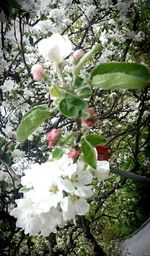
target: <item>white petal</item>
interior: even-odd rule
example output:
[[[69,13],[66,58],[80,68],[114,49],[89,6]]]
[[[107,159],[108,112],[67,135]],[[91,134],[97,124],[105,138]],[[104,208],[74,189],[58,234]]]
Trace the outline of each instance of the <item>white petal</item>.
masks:
[[[87,185],[91,183],[93,178],[92,174],[87,170],[80,172],[78,176],[78,179],[81,184],[83,184]]]
[[[95,174],[95,175],[99,181],[103,181],[108,178],[108,177],[110,170],[109,162],[107,161],[98,161],[97,171],[96,169]]]
[[[77,201],[76,200],[75,207],[75,208],[77,215],[86,215],[86,214],[89,210],[89,205],[85,199],[81,198]]]
[[[73,192],[74,194],[75,189],[74,185],[72,183],[69,179],[64,179],[63,181],[62,179],[61,185],[60,185],[62,190],[64,190],[64,191],[72,194]]]
[[[30,218],[30,222],[28,218],[28,225],[26,225],[25,230],[25,234],[29,233],[30,234],[33,236],[38,235],[39,231],[40,233],[41,225],[39,216],[35,216],[37,215],[33,216],[34,217]]]
[[[82,198],[86,198],[86,199],[91,197],[93,194],[93,192],[91,186],[79,186],[75,192],[76,195],[82,197]]]
[[[66,197],[61,201],[60,205],[62,209],[63,213],[63,217],[65,221],[68,220],[74,219],[75,217],[75,213],[74,206],[71,200],[67,197]]]

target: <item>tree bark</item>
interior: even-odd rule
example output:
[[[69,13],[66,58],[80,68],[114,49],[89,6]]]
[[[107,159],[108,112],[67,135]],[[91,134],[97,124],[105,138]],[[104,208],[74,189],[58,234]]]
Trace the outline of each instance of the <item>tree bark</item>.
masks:
[[[106,256],[106,255],[102,248],[97,242],[95,238],[91,232],[90,227],[90,222],[83,217],[81,219],[82,227],[84,231],[84,236],[88,243],[94,254],[92,255],[97,256]]]

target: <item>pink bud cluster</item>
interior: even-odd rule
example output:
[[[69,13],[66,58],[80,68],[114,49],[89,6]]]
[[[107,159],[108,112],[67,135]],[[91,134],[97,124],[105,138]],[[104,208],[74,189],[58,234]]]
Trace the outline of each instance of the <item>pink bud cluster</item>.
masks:
[[[84,123],[89,127],[92,127],[97,120],[97,117],[96,117],[94,108],[90,107],[89,109],[88,107],[88,113],[90,117],[86,119],[83,118],[82,121]]]
[[[48,132],[47,136],[48,138],[48,146],[52,148],[56,146],[57,143],[59,138],[61,135],[61,129],[60,128],[58,129],[53,129],[52,131]]]
[[[79,156],[80,152],[80,148],[76,149],[74,149],[70,150],[67,154],[69,158],[74,159],[75,159]]]

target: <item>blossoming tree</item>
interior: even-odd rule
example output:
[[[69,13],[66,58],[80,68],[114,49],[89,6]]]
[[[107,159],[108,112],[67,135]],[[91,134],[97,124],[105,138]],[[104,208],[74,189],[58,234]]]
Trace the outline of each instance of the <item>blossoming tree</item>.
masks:
[[[1,160],[1,208],[2,220],[8,220],[6,230],[11,230],[10,245],[6,243],[3,235],[2,253],[13,255],[35,255],[39,252],[43,255],[109,255],[108,240],[113,240],[113,236],[107,234],[112,232],[111,225],[114,226],[114,235],[122,223],[122,219],[126,220],[128,213],[134,214],[134,208],[137,202],[136,196],[131,200],[130,195],[135,189],[137,182],[149,188],[147,149],[149,136],[148,131],[148,89],[150,82],[150,74],[145,57],[136,60],[136,48],[142,40],[141,35],[147,36],[140,28],[144,25],[139,13],[144,9],[135,1],[127,1],[126,5],[118,1],[81,1],[59,1],[28,3],[13,1],[9,1],[9,6],[2,5],[2,20],[1,31],[2,39],[1,98]],[[124,189],[128,193],[124,197]],[[114,203],[118,210],[114,211]],[[1,230],[5,229],[2,222]],[[134,231],[134,227],[127,231]],[[130,211],[130,202],[132,206]]]

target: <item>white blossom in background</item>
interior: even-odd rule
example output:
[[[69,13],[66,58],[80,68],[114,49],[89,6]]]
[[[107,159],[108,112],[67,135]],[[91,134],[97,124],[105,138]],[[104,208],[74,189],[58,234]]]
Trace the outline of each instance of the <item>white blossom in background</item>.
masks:
[[[4,181],[8,183],[11,183],[12,181],[8,172],[1,170],[0,171],[0,181]]]
[[[98,181],[106,179],[109,173],[109,165],[107,161],[98,161],[98,167],[95,172],[86,166],[83,162],[79,160],[75,163],[65,154],[61,159],[55,161],[51,161],[41,164],[32,164],[30,169],[25,169],[25,175],[21,179],[21,184],[24,186],[22,190],[24,198],[16,200],[17,207],[9,213],[17,219],[16,226],[24,229],[25,234],[37,235],[41,233],[44,236],[48,236],[52,232],[56,232],[56,227],[63,227],[67,220],[75,220],[76,215],[86,215],[89,210],[90,205],[87,201],[93,194],[92,181],[94,177],[98,177]]]
[[[51,21],[52,20],[43,20],[39,21],[33,28],[33,31],[36,32],[41,32],[45,33],[49,31],[56,32],[57,32],[55,27]]]
[[[14,149],[11,154],[14,162],[15,162],[19,161],[23,156],[24,158],[25,153],[22,151],[18,149]]]
[[[10,125],[12,124],[8,123],[7,124],[5,128],[2,128],[2,130],[6,135],[7,133],[7,137],[10,138],[16,138],[16,131],[14,131],[14,128]]]
[[[4,83],[1,87],[1,88],[3,91],[4,92],[8,92],[6,91],[11,92],[12,91],[15,85],[14,81],[10,79],[7,80],[6,79]]]
[[[18,2],[21,6],[21,7],[27,11],[33,11],[34,9],[34,12],[37,8],[38,10],[41,3],[41,2],[40,0],[18,0]],[[46,1],[41,1],[44,2]]]
[[[116,5],[116,6],[120,13],[119,14],[122,19],[122,16],[126,16],[128,12],[129,8],[129,4],[126,2],[119,1]]]
[[[0,110],[1,116],[5,117],[7,113],[6,110],[6,108],[2,106],[0,106]]]
[[[110,7],[112,4],[112,0],[101,0],[101,6],[102,8],[106,8],[106,9]]]

